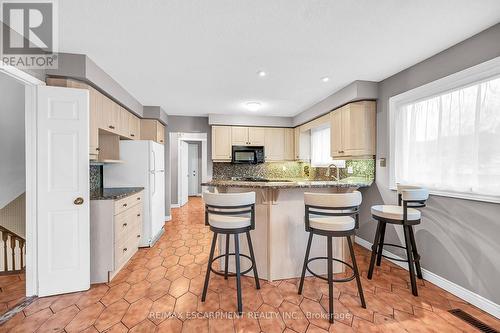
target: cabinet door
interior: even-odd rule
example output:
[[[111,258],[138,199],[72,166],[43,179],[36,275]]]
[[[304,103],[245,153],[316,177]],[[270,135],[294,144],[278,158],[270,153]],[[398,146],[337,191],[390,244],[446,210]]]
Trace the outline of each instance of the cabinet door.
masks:
[[[331,158],[344,156],[343,147],[343,127],[344,123],[343,119],[343,115],[347,106],[341,108],[330,113],[331,126],[330,127],[330,136]]]
[[[115,110],[115,105],[113,101],[106,96],[103,96],[102,103],[102,108],[104,124],[103,129],[107,130],[108,132],[117,133],[117,123],[118,123],[117,119],[118,115],[117,110]]]
[[[94,160],[98,160],[98,151],[99,123],[99,102],[98,93],[93,87],[88,87],[89,93],[89,149],[90,159]]]
[[[266,128],[265,131],[265,161],[280,161],[284,160],[285,150],[285,128]]]
[[[248,144],[254,146],[264,146],[266,141],[266,130],[265,128],[251,127],[249,128],[248,129]]]
[[[157,142],[163,144],[164,142],[165,131],[165,127],[159,122],[157,120]]]
[[[231,151],[231,146],[232,138],[231,140],[232,132],[232,128],[228,126],[212,126],[212,159],[215,160],[226,161],[230,161],[232,152]]]
[[[247,127],[229,127],[231,130],[232,145],[238,145],[243,146],[248,145],[250,144],[248,136],[249,128]]]
[[[359,102],[348,104],[342,115],[343,131],[343,147],[342,151],[345,156],[366,156],[375,154],[375,127],[376,119],[375,102]]]
[[[303,131],[301,127],[297,127],[294,132],[295,146],[294,144],[295,154],[295,160],[302,161],[310,161],[310,130]]]
[[[131,139],[135,140],[139,140],[140,138],[140,121],[138,117],[133,114],[129,112],[129,135]]]
[[[130,134],[129,121],[129,115],[130,113],[124,108],[116,104],[118,108],[119,116],[119,134],[124,137],[131,138]]]
[[[284,160],[294,160],[294,129],[290,128],[286,128],[285,130],[284,128],[284,137],[285,135],[284,144],[285,145],[284,152]]]

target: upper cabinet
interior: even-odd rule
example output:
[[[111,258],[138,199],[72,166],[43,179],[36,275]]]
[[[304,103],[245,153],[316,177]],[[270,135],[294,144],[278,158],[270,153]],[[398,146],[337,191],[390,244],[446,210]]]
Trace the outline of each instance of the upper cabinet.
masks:
[[[294,160],[295,158],[294,156],[295,152],[294,145],[295,147],[294,133],[294,129],[292,128],[285,128],[284,130],[285,140],[284,159],[287,160]]]
[[[303,127],[304,126],[299,126],[294,129],[294,159],[298,161],[310,161],[310,130]]]
[[[376,154],[376,103],[372,101],[362,101],[348,104],[330,113],[331,129],[331,158],[346,158],[366,156],[371,156]]]
[[[153,119],[143,119],[139,122],[141,123],[140,134],[140,138],[143,140],[151,140],[163,144],[165,143],[165,126],[157,120]]]
[[[281,161],[285,160],[285,128],[266,128],[265,131],[265,161]]]
[[[103,160],[118,159],[119,151],[110,151],[110,149],[116,149],[119,139],[129,139],[140,140],[140,119],[136,116],[93,87],[84,82],[66,78],[47,78],[47,85],[81,89],[85,89],[89,91],[89,160]],[[115,136],[115,138],[109,137],[109,135]],[[161,135],[163,140],[163,132]]]
[[[231,161],[232,149],[232,127],[228,126],[212,126],[212,160],[217,161]]]
[[[247,145],[250,146],[265,146],[265,139],[266,135],[265,128],[253,127],[244,127],[234,126],[229,128],[231,129],[232,145],[243,146]]]

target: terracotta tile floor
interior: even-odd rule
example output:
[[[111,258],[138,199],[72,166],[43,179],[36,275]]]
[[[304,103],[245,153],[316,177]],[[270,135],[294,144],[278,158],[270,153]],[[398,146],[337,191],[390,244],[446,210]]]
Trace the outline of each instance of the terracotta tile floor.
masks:
[[[363,276],[362,281],[368,308],[361,309],[354,281],[335,285],[335,299],[336,323],[330,326],[326,318],[328,288],[326,282],[313,278],[307,278],[302,296],[297,295],[297,279],[261,283],[262,289],[257,292],[251,278],[245,277],[243,283],[243,301],[244,311],[249,311],[241,318],[231,317],[236,309],[236,295],[234,279],[225,280],[213,275],[205,304],[200,301],[210,242],[211,234],[203,223],[203,207],[200,198],[192,198],[184,208],[173,210],[173,220],[166,224],[166,232],[152,249],[141,249],[111,283],[93,286],[89,291],[39,299],[2,326],[0,332],[103,332],[242,332],[445,332],[476,331],[471,327],[447,313],[450,308],[462,308],[500,331],[499,321],[428,282],[419,281],[419,297],[413,297],[408,289],[407,272],[384,260],[382,266],[376,270],[373,281],[365,279],[370,254],[364,249],[356,246],[356,254]],[[167,316],[175,311],[177,317]],[[211,313],[208,318],[200,314]]]

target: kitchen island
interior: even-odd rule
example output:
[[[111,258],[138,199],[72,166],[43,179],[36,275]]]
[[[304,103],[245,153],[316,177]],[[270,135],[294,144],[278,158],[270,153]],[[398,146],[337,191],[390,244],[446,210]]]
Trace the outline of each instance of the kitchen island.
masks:
[[[300,277],[308,236],[304,223],[304,192],[321,192],[325,193],[350,192],[363,187],[367,187],[372,184],[372,180],[351,177],[338,181],[285,180],[257,181],[213,180],[201,184],[212,191],[216,190],[221,193],[242,192],[252,191],[256,193],[256,218],[255,229],[251,233],[256,259],[259,277],[270,281],[284,279]],[[317,236],[313,238],[310,257],[326,256],[326,238]],[[347,243],[344,239],[334,239],[333,257],[344,261],[348,257]],[[326,262],[319,260],[310,264],[310,268],[320,274],[326,274]],[[334,261],[334,273],[343,272],[344,266]],[[225,239],[222,235],[218,237],[219,251],[224,250]],[[240,249],[241,253],[248,254],[246,240],[242,239]],[[234,258],[230,258],[229,267],[234,269]],[[249,267],[250,263],[242,260],[242,268]],[[223,257],[220,266],[224,267]],[[230,250],[234,252],[231,241]]]

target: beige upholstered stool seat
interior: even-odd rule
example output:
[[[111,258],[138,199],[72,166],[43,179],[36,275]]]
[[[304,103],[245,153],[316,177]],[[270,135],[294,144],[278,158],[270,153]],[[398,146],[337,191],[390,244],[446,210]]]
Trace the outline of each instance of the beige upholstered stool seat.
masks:
[[[403,206],[389,205],[376,205],[371,207],[371,211],[372,215],[377,216],[383,218],[395,220],[403,220],[404,210]],[[418,220],[421,218],[421,214],[419,210],[412,208],[407,208],[407,219],[411,221],[414,220]]]
[[[355,228],[355,221],[353,217],[347,216],[327,216],[329,217],[323,216],[311,215],[309,220],[311,228],[316,229],[328,231],[344,231],[351,230]]]
[[[234,229],[248,227],[252,224],[251,223],[250,216],[235,216],[221,215],[209,214],[208,219],[210,226],[223,229]]]

